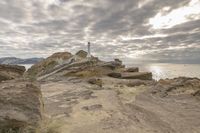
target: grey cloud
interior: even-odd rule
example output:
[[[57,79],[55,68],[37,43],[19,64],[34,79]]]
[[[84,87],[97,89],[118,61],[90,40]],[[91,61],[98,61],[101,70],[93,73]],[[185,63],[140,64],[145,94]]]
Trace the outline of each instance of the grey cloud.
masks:
[[[186,32],[195,31],[193,30],[197,31],[195,32],[200,31],[200,19],[192,21],[191,21],[181,24],[178,25],[173,27],[173,28],[162,30],[161,33],[167,33],[167,34],[179,32]]]
[[[152,30],[150,25],[147,25],[148,21],[158,13],[166,14],[175,9],[186,5],[191,1],[187,0],[153,0],[141,7],[137,6],[144,0],[104,0],[100,1],[96,0],[60,0],[59,4],[47,1],[37,0],[5,0],[0,3],[0,44],[1,48],[0,52],[0,56],[4,56],[12,52],[16,56],[22,56],[23,54],[27,56],[47,56],[57,51],[61,51],[65,50],[75,52],[81,49],[85,49],[86,41],[92,41],[92,50],[93,54],[101,57],[116,58],[116,56],[123,59],[133,54],[143,50],[142,58],[149,60],[155,56],[158,60],[162,59],[167,61],[171,60],[172,56],[177,56],[183,60],[195,59],[199,59],[199,54],[198,56],[200,37],[199,20],[191,21],[173,27],[169,29],[161,30]],[[125,41],[121,39],[121,36],[128,36],[139,37],[150,36],[149,38],[135,39]],[[150,37],[155,34],[163,34],[167,37]],[[161,12],[163,8],[170,6],[170,11]],[[184,49],[177,49],[171,50],[170,47],[176,47],[179,46],[184,47]],[[17,44],[15,47],[11,44]]]

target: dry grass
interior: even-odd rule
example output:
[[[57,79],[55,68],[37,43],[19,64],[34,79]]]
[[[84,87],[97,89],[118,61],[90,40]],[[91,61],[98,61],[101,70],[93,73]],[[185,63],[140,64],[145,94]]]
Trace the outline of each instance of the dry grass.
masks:
[[[47,120],[46,120],[42,123],[41,128],[36,132],[39,133],[60,133],[61,132],[60,129],[64,124],[64,121],[59,119],[55,120],[49,119]]]

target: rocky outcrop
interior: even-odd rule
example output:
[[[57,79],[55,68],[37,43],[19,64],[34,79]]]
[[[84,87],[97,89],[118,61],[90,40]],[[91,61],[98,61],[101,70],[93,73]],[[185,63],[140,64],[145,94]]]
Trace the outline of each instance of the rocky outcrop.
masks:
[[[148,80],[152,80],[152,73],[150,72],[128,72],[130,73],[126,72],[111,72],[113,73],[109,73],[108,76],[115,78],[126,79],[135,79]]]
[[[92,78],[88,80],[88,83],[99,86],[100,87],[104,86],[103,85],[103,83],[101,79],[97,78]]]
[[[16,80],[11,80],[0,84],[0,132],[3,133],[11,132],[22,133],[35,133],[35,132],[39,126],[42,119],[43,105],[42,101],[42,97],[40,87],[37,83],[33,83],[28,81]]]
[[[166,132],[179,133],[198,132],[200,129],[200,117],[199,113],[200,107],[200,103],[198,93],[200,90],[200,79],[194,78],[178,77],[180,78],[162,80],[158,81],[155,85],[149,86],[144,86],[148,89],[142,93],[141,93],[136,97],[135,101],[130,104],[131,107],[130,111],[135,113],[131,115],[133,119],[134,114],[138,114],[135,112],[140,112],[142,116],[136,116],[137,119],[138,117],[140,122],[143,117],[145,122],[140,126],[144,127],[147,124],[153,128],[153,132]]]
[[[108,62],[102,61],[95,57],[87,58],[87,52],[80,50],[74,56],[70,53],[66,52],[62,53],[56,53],[39,63],[31,67],[27,72],[28,77],[34,77],[38,80],[42,80],[44,79],[51,78],[52,80],[59,77],[59,78],[66,77],[71,77],[88,78],[98,76],[108,76],[116,78],[125,79],[135,79],[148,80],[152,80],[152,73],[148,72],[139,72],[139,68],[136,67],[126,68],[125,67],[120,59],[114,59],[114,61],[110,61]]]
[[[124,65],[122,65],[122,62],[115,59],[115,61],[113,61],[102,63],[102,65],[100,66],[107,68],[109,68],[113,70],[121,68],[124,68]]]
[[[156,82],[153,80],[142,80],[138,79],[134,79],[132,80],[131,80],[127,83],[125,84],[129,87],[133,87],[142,85],[149,86],[154,85]]]
[[[122,73],[122,74],[121,78],[124,79],[137,79],[148,80],[152,80],[152,73],[150,72],[136,72],[132,73]]]
[[[137,67],[129,67],[131,68],[126,68],[124,72],[139,72],[139,68]]]
[[[49,57],[34,65],[27,71],[26,75],[29,77],[37,77],[42,75],[55,68],[56,66],[61,65],[66,61],[72,57],[73,55],[71,53],[67,52],[57,52],[59,53],[55,53]]]
[[[117,72],[111,72],[113,73],[109,73],[108,76],[110,77],[117,78],[121,78],[122,74],[121,76],[121,73]]]
[[[200,80],[193,78],[181,78],[162,80],[158,81],[150,80],[127,79],[104,77],[97,77],[86,80],[75,78],[58,82],[49,82],[42,85],[44,93],[46,109],[48,113],[52,118],[56,118],[60,116],[65,119],[64,125],[61,125],[62,129],[63,130],[57,133],[65,132],[82,133],[82,132],[93,133],[97,131],[100,133],[156,133],[198,133],[200,129],[200,117],[199,113],[200,107],[200,101],[198,100],[200,89]],[[101,79],[104,87],[98,87],[97,84]]]
[[[156,94],[162,97],[166,97],[172,95],[187,95],[194,96],[198,98],[199,98],[200,86],[200,79],[194,78],[179,77],[179,78],[170,79],[162,80],[158,81],[158,82],[152,89],[152,93],[155,94]]]
[[[78,51],[75,55],[82,58],[86,58],[88,54],[86,51],[82,50]]]
[[[24,66],[12,65],[0,65],[0,82],[2,81],[14,79],[22,77],[25,71],[26,70]]]

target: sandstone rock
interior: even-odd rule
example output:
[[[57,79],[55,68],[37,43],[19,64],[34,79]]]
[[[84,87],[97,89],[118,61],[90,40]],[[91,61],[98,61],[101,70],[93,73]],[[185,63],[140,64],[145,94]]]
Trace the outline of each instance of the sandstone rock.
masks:
[[[137,67],[130,67],[132,68],[128,68],[124,71],[127,72],[139,72],[139,68]]]
[[[114,59],[115,62],[119,62],[122,66],[122,61],[119,59]]]
[[[109,68],[113,70],[120,68],[121,68],[124,66],[120,63],[122,62],[111,61],[110,62],[106,62],[100,66],[104,67]]]
[[[103,83],[101,79],[97,78],[92,78],[88,80],[88,83],[97,85],[101,87],[102,87]]]
[[[150,72],[137,72],[133,73],[122,73],[122,74],[121,78],[124,79],[137,79],[148,80],[152,80],[152,73]]]
[[[83,109],[89,111],[93,111],[97,110],[102,109],[103,106],[100,104],[95,104],[97,105],[85,106],[81,109]]]
[[[179,77],[179,78],[170,79],[162,80],[161,80],[153,87],[152,92],[154,94],[156,94],[162,97],[167,97],[169,95],[189,95],[193,96],[198,97],[200,96],[200,79],[194,78]]]
[[[194,96],[200,99],[200,90],[198,90],[192,94]]]
[[[86,51],[82,50],[78,51],[75,55],[76,55],[82,58],[86,58],[88,54]]]
[[[39,85],[37,83],[33,83],[28,81],[16,80],[11,80],[0,84],[0,133],[10,131],[24,133],[35,133],[35,132],[40,124],[40,122],[42,119],[43,104],[42,103],[42,97]]]
[[[111,73],[109,73],[108,76],[115,78],[121,78],[121,73],[113,72]]]
[[[12,65],[0,65],[0,82],[2,81],[14,79],[22,77],[25,71],[26,70],[24,66]]]
[[[155,81],[153,80],[147,80],[133,79],[135,80],[130,80],[127,84],[128,87],[133,87],[143,85],[150,85],[148,86],[153,85],[155,84]]]
[[[68,52],[57,52],[59,53],[55,53],[49,57],[34,65],[27,71],[26,75],[34,77],[40,76],[55,68],[58,65],[60,65],[72,57],[72,54]]]

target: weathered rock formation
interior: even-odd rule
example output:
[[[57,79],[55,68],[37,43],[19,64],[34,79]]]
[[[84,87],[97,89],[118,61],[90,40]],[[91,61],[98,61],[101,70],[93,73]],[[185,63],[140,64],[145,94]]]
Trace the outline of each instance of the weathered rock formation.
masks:
[[[50,71],[55,68],[55,67],[60,65],[64,63],[64,62],[72,57],[72,54],[68,52],[59,52],[57,53],[56,53],[45,59],[38,63],[34,65],[28,70],[26,75],[34,77],[40,76],[46,73],[48,73],[48,71]]]
[[[101,79],[97,78],[92,78],[88,80],[88,83],[99,86],[100,87],[104,86],[103,85],[103,83]]]
[[[3,133],[13,132],[14,133],[35,133],[39,126],[42,119],[43,105],[42,100],[42,96],[40,88],[40,86],[36,83],[20,80],[10,80],[12,81],[8,81],[1,83],[0,84],[0,132]]]
[[[3,81],[7,80],[16,79],[22,77],[25,71],[26,70],[24,66],[10,65],[0,65],[0,82]]]
[[[148,80],[152,80],[152,73],[150,72],[111,72],[113,73],[109,73],[108,76],[115,78],[128,79],[135,79]]]
[[[99,77],[95,78],[90,78],[89,80],[85,80],[77,78],[73,78],[57,82],[49,82],[42,85],[47,114],[51,115],[54,118],[63,118],[65,122],[57,133],[64,133],[67,131],[70,133],[93,133],[97,131],[100,133],[154,133],[186,133],[190,132],[195,133],[200,130],[200,114],[199,116],[200,104],[199,96],[200,88],[200,80],[195,78],[179,78],[167,80],[160,80],[159,82],[152,80],[125,79],[106,77]]]
[[[88,54],[86,51],[82,50],[78,51],[75,55],[82,58],[86,58]]]
[[[121,78],[124,79],[137,79],[148,80],[152,80],[152,73],[150,72],[135,72],[133,73],[122,73]]]
[[[168,79],[163,80],[162,78],[152,89],[151,88],[153,94],[157,94],[161,97],[167,97],[171,95],[175,96],[180,95],[188,95],[193,96],[197,98],[200,98],[198,94],[199,94],[200,88],[200,79],[194,78],[178,77],[180,78]]]
[[[137,67],[129,67],[131,68],[127,68],[126,67],[125,72],[139,72],[139,68]]]
[[[140,72],[138,67],[125,68],[122,62],[118,59],[108,62],[102,61],[94,57],[87,58],[87,53],[80,51],[76,54],[70,56],[63,61],[58,61],[56,65],[45,71],[41,69],[37,69],[37,80],[41,81],[43,96],[44,94],[45,114],[51,117],[56,121],[61,119],[65,122],[60,125],[59,131],[54,131],[60,133],[66,133],[66,131],[70,133],[93,133],[97,131],[101,133],[134,133],[132,132],[141,133],[179,133],[198,132],[200,129],[200,117],[199,113],[200,107],[200,80],[196,78],[179,78],[156,81],[152,79],[152,73],[148,72]],[[46,68],[43,63],[40,67]],[[37,63],[34,67],[39,67]]]

